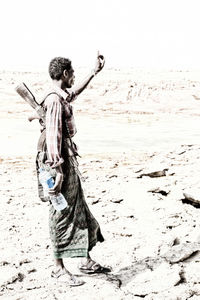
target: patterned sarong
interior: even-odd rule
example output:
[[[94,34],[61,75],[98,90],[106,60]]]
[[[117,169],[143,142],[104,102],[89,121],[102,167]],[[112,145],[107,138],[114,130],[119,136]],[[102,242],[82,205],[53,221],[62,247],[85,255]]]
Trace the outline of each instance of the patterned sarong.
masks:
[[[62,165],[64,179],[61,192],[67,200],[68,205],[63,211],[56,211],[50,203],[49,218],[50,237],[52,244],[54,255],[55,258],[78,257],[86,257],[88,253],[95,245],[98,241],[103,242],[104,240],[98,223],[91,213],[85,200],[78,169],[78,165],[76,157],[74,156],[63,155],[64,159],[64,163]],[[37,173],[39,175],[39,167],[42,167],[50,171],[53,177],[55,177],[55,170],[44,164],[46,157],[46,151],[44,146],[44,151],[38,153],[36,161]],[[42,185],[38,184],[39,196],[43,202],[44,200]],[[64,148],[67,146],[65,142]]]

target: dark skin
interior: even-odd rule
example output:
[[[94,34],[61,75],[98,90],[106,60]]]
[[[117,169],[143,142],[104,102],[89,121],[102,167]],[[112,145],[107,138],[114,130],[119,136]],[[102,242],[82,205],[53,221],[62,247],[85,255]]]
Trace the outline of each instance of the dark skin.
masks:
[[[75,77],[73,68],[72,67],[70,71],[64,70],[62,75],[60,79],[58,80],[53,80],[53,84],[59,87],[63,90],[73,91],[77,95],[78,95],[83,92],[88,85],[94,77],[97,74],[101,71],[104,66],[105,62],[104,58],[98,51],[95,67],[91,72],[80,85],[72,89],[74,82]],[[55,274],[60,275],[65,275],[70,281],[73,277],[73,281],[77,282],[77,286],[78,284],[79,286],[80,280],[71,274],[65,267],[63,261],[63,259],[55,259],[55,263],[56,267],[54,271]],[[56,173],[57,173],[55,181],[54,187],[49,189],[49,194],[51,195],[55,195],[60,192],[62,187],[63,177],[62,167],[60,166],[56,168]],[[94,262],[95,263],[90,257],[89,253],[88,252],[88,257],[83,258],[82,260],[82,264],[87,265],[85,264],[90,264],[91,266]],[[34,115],[34,116],[29,117],[29,121],[31,121],[36,118],[39,119],[38,115]]]
[[[67,89],[72,91],[77,95],[78,95],[83,92],[88,85],[94,77],[96,75],[103,69],[105,62],[105,60],[103,56],[99,54],[99,52],[98,51],[95,67],[91,72],[84,80],[80,85],[72,89],[74,82],[75,77],[73,68],[72,67],[70,71],[65,70],[64,69],[63,74],[59,80],[53,80],[53,84],[59,87],[65,91]],[[56,177],[54,187],[49,189],[49,193],[50,195],[54,195],[58,194],[61,190],[63,179],[62,169],[60,165],[59,167],[56,168],[57,177],[56,175]],[[27,119],[31,121],[35,119],[39,119],[39,117],[36,112],[36,114],[32,115]]]
[[[104,66],[105,62],[104,57],[98,53],[95,67],[94,69],[79,86],[74,88],[73,91],[78,95],[82,92],[83,92],[95,75],[101,71]],[[60,80],[53,80],[53,84],[59,86],[62,90],[71,89],[72,85],[73,85],[75,76],[74,75],[74,71],[73,69],[69,71],[64,70],[63,74]],[[49,194],[52,195],[59,193],[61,190],[63,179],[63,175],[61,166],[60,165],[57,169],[56,167],[57,174],[54,187],[50,189],[49,190]],[[68,274],[68,270],[64,267],[63,259],[55,259],[56,268],[57,272],[66,272],[66,274]],[[92,263],[92,261],[88,252],[88,257],[84,259],[82,259],[82,264]]]
[[[78,95],[82,92],[83,92],[90,82],[94,77],[97,74],[101,71],[104,66],[105,62],[104,57],[98,53],[98,54],[95,67],[93,71],[86,78],[81,84],[73,89],[71,89],[71,88],[74,83],[75,75],[74,77],[74,72],[73,68],[69,71],[64,70],[63,74],[60,80],[53,80],[53,84],[57,85],[58,86],[65,91],[67,89],[71,90],[71,91],[75,92],[76,95]],[[61,190],[63,178],[62,169],[60,165],[56,170],[57,174],[55,182],[54,187],[49,189],[49,193],[50,195],[54,195],[60,192]]]

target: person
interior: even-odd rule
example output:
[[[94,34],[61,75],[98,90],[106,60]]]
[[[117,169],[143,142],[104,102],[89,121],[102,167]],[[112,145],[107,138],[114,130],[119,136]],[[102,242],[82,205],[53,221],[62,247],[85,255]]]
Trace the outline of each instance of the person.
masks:
[[[50,198],[45,198],[43,188],[39,180],[39,175],[41,168],[48,171],[55,180],[54,186],[49,189],[49,195],[55,195],[61,192],[67,201],[68,207],[58,212],[50,202],[49,223],[50,234],[55,262],[55,268],[52,272],[51,277],[58,278],[72,286],[77,286],[85,283],[74,275],[69,272],[64,264],[63,259],[71,257],[83,257],[79,268],[81,272],[89,274],[103,272],[110,272],[110,269],[102,266],[96,262],[91,258],[89,253],[96,243],[104,241],[99,224],[90,211],[86,202],[81,184],[81,176],[78,169],[77,154],[77,148],[72,139],[76,132],[76,127],[74,119],[72,103],[83,90],[87,87],[89,83],[102,69],[105,63],[104,57],[98,53],[95,67],[81,85],[73,89],[74,79],[75,79],[74,72],[71,61],[67,58],[61,57],[56,57],[52,59],[49,65],[49,74],[52,80],[52,88],[45,98],[42,104],[46,113],[46,120],[38,144],[38,152],[36,162],[38,181],[39,196],[44,202]]]

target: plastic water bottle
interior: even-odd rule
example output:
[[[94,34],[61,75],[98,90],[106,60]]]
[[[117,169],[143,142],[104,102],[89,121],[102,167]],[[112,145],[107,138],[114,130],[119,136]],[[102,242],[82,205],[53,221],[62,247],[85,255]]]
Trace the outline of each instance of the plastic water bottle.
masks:
[[[63,195],[60,193],[59,193],[56,195],[49,195],[48,192],[49,188],[52,188],[54,185],[54,180],[48,171],[47,171],[42,168],[40,170],[39,179],[41,184],[42,184],[44,192],[44,197],[48,197],[54,207],[57,211],[60,211],[64,209],[68,206],[67,202]]]
[[[46,199],[47,197],[49,201],[50,200],[50,196],[48,192],[49,188],[47,182],[47,180],[51,178],[52,177],[49,172],[45,170],[42,168],[40,168],[39,171],[39,180],[43,187],[44,196]]]

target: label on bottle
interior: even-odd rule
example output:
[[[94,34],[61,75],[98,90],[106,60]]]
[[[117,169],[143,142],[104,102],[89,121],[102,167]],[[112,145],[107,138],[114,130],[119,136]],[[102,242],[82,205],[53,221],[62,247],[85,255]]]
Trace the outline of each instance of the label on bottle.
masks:
[[[57,211],[60,211],[64,209],[68,206],[67,202],[63,195],[60,192],[58,195],[52,196],[50,198],[52,204]]]

